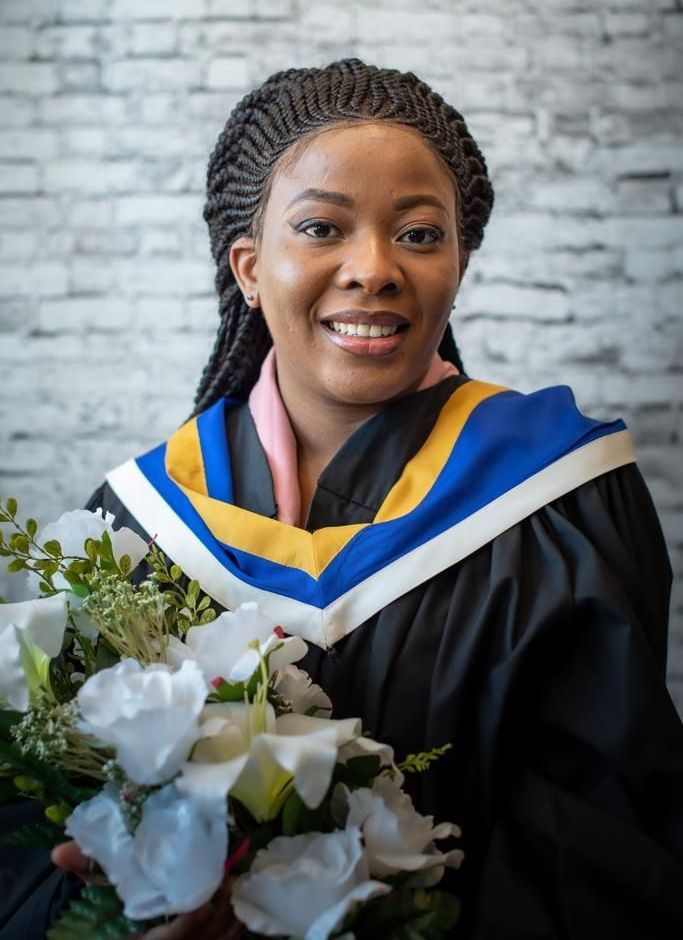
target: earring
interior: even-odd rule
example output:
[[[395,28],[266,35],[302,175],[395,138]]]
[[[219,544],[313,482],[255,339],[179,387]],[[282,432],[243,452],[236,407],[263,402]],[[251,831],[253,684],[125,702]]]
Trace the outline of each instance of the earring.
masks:
[[[246,300],[249,301],[253,301],[255,296],[254,294],[246,294]]]

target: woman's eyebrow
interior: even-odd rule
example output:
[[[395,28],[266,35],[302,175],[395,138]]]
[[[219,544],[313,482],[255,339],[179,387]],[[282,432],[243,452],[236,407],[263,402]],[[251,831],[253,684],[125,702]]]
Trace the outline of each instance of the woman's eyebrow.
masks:
[[[354,202],[351,197],[339,192],[310,187],[298,194],[288,205],[287,210],[300,201],[309,200],[328,202],[348,208],[354,207]],[[402,197],[394,201],[393,205],[394,209],[401,210],[409,209],[422,204],[429,204],[441,209],[447,214],[447,209],[443,202],[436,196],[432,194],[416,194]]]

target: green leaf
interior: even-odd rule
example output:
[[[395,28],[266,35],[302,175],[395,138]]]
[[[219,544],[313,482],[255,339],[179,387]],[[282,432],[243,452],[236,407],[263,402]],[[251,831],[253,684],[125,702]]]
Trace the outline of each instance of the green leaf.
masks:
[[[170,567],[170,576],[174,581],[178,581],[182,575],[182,569],[177,565],[175,564]]]
[[[282,831],[284,836],[292,836],[301,832],[300,825],[300,821],[302,810],[304,807],[303,801],[294,790],[285,803],[282,812]]]
[[[6,507],[7,513],[11,516],[15,516],[17,512],[18,508],[18,504],[16,499],[10,497],[6,501]]]
[[[90,592],[88,586],[81,578],[76,575],[66,572],[64,575],[65,579],[69,585],[71,592],[81,598],[89,597]]]
[[[204,596],[196,608],[197,612],[204,611],[210,605],[211,601],[210,597]]]
[[[113,650],[101,639],[98,643],[96,656],[95,669],[97,672],[115,665],[119,662],[119,655]]]
[[[72,900],[68,908],[62,912],[58,920],[47,933],[47,940],[112,940],[119,937],[126,937],[139,932],[144,926],[123,916],[123,908],[114,888],[108,886],[90,885],[83,889],[80,898]]]
[[[34,538],[37,532],[38,526],[37,521],[33,518],[28,518],[25,524],[26,530],[30,538]]]
[[[7,565],[7,571],[10,573],[15,573],[25,569],[26,565],[26,560],[22,558],[18,558],[20,559],[15,559]]]
[[[113,562],[114,558],[113,553],[113,547],[109,533],[105,530],[102,534],[100,542],[100,554],[103,560]]]
[[[98,783],[97,788],[74,786],[61,772],[51,765],[45,763],[30,755],[23,754],[15,744],[9,742],[3,732],[2,736],[5,740],[0,740],[0,761],[8,763],[17,775],[25,774],[34,778],[42,783],[50,799],[61,800],[69,804],[74,805],[92,797],[102,785]]]
[[[27,536],[22,533],[14,533],[10,538],[8,543],[11,550],[22,553],[28,553],[29,549],[29,541]]]
[[[200,586],[198,580],[190,580],[188,586],[186,595],[187,605],[193,608],[195,605],[199,596]]]
[[[60,542],[57,540],[47,540],[42,547],[45,552],[50,555],[54,557],[61,557],[63,553],[62,552],[62,548]]]
[[[91,564],[89,560],[82,559],[71,562],[68,569],[69,573],[73,572],[76,575],[80,575],[87,574],[91,569]]]
[[[216,618],[216,611],[212,608],[208,608],[202,612],[199,622],[200,626],[201,625],[208,623],[212,621]]]
[[[335,778],[353,788],[369,786],[379,774],[381,766],[381,759],[376,755],[363,755],[351,758],[344,765],[338,764],[335,770]]]
[[[130,574],[132,563],[130,556],[126,554],[121,556],[119,563],[119,568],[124,575]]]
[[[242,682],[231,683],[224,680],[218,686],[212,695],[212,699],[215,695],[215,700],[223,702],[242,702],[244,699],[246,688],[245,684]]]
[[[0,834],[0,844],[45,849],[50,849],[65,840],[63,829],[46,820],[20,826],[14,830]]]
[[[97,544],[93,538],[89,537],[86,540],[84,544],[84,549],[87,556],[90,561],[94,564],[96,563],[98,555]]]
[[[422,940],[426,937],[435,940],[449,936],[458,921],[460,913],[460,903],[455,897],[444,892],[420,889],[398,888],[389,894],[373,900],[362,907],[357,915],[345,920],[344,928],[351,926],[357,940]]]

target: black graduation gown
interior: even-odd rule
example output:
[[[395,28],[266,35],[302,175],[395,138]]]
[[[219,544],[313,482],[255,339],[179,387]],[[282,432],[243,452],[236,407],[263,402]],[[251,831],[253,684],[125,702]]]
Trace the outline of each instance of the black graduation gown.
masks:
[[[455,565],[398,598],[327,650],[311,645],[302,665],[331,696],[335,717],[359,716],[368,731],[394,747],[398,757],[451,742],[452,748],[428,773],[409,780],[418,810],[460,824],[466,860],[447,882],[463,901],[463,916],[454,936],[470,940],[528,938],[587,940],[683,938],[683,728],[664,684],[671,569],[657,516],[639,469],[629,463],[585,483],[516,524]],[[463,375],[391,404],[356,431],[321,474],[305,528],[370,522],[405,464],[423,444],[443,404]],[[266,516],[276,517],[271,476],[246,405],[228,411],[227,424],[235,504]],[[105,483],[88,503],[114,512],[119,523],[146,534]]]

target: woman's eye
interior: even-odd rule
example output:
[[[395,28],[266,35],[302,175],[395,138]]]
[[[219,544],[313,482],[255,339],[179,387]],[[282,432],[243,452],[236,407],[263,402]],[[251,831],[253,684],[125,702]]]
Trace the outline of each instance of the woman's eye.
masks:
[[[301,231],[313,238],[326,238],[331,236],[333,230],[339,231],[337,227],[331,223],[323,221],[316,221],[314,220],[305,222],[296,227],[296,231]]]
[[[443,238],[443,234],[439,229],[428,227],[430,228],[413,228],[404,233],[403,238],[410,236],[416,236],[409,240],[411,244],[420,245],[433,244],[439,241]]]

